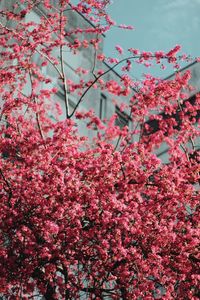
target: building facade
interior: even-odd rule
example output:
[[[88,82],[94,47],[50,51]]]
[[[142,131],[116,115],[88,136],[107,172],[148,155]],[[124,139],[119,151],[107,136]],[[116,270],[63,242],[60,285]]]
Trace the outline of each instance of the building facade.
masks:
[[[192,105],[196,104],[195,103],[197,94],[200,92],[200,63],[196,61],[192,63],[181,69],[180,72],[182,74],[186,71],[190,71],[191,75],[191,79],[189,80],[189,84],[191,87],[191,89],[186,91],[187,97],[188,98],[184,100]],[[167,162],[169,157],[168,153],[168,149],[169,149],[166,143],[163,143],[160,148],[156,150],[156,153],[158,157],[162,159],[162,161]],[[192,145],[192,142],[187,145],[189,149],[194,149],[192,150],[199,151],[200,149],[200,137],[198,136],[195,141],[195,145]],[[155,121],[153,125],[152,123],[152,127],[154,127],[154,130],[155,134],[158,129],[157,123]],[[200,110],[198,110],[196,116],[196,117],[197,124],[200,118]],[[166,78],[166,80],[170,80],[175,78],[175,73]],[[178,111],[176,115],[175,116],[176,121],[178,118]]]
[[[66,32],[70,33],[66,36],[66,40],[73,44],[77,37],[89,45],[86,47],[80,47],[75,51],[69,47],[65,46],[63,50],[64,56],[64,70],[67,81],[77,85],[82,81],[86,82],[90,80],[94,80],[99,71],[105,73],[101,78],[105,83],[112,82],[121,85],[121,77],[113,68],[103,61],[97,59],[98,54],[103,53],[105,35],[98,35],[90,30],[95,26],[84,17],[84,16],[77,12],[69,9],[65,13],[67,20]],[[131,88],[129,94],[120,96],[110,93],[108,89],[96,88],[91,88],[83,97],[78,108],[79,111],[86,111],[93,109],[95,113],[101,120],[108,119],[115,113],[117,114],[116,125],[122,127],[127,126],[131,129],[135,127],[134,121],[130,119],[129,101],[132,95],[136,92]],[[49,88],[56,87],[58,91],[55,97],[55,102],[60,104],[63,114],[59,117],[63,120],[66,116],[65,111],[65,93],[63,84],[59,78],[55,69],[50,63],[46,66],[41,66],[43,74],[51,78],[51,82],[43,88]],[[191,70],[191,77],[190,84],[195,88],[189,92],[188,96],[191,102],[195,99],[196,95],[200,90],[200,63],[195,62],[182,69],[181,73],[187,70]],[[71,91],[67,86],[67,96],[69,104],[69,114],[73,114],[81,97],[84,92],[85,88],[80,93]],[[39,23],[41,17],[47,13],[41,5],[35,7],[25,18],[25,22],[32,21]],[[88,129],[85,121],[78,121],[77,124],[80,134],[88,136],[91,138],[96,135],[95,130]],[[160,148],[156,150],[156,155],[164,161],[168,161],[168,147],[164,142]],[[0,8],[6,7],[10,8],[14,1],[1,0],[0,4]],[[36,63],[40,65],[41,56],[37,53],[32,57]],[[90,41],[99,39],[98,48],[93,46]],[[151,124],[147,121],[154,129],[155,133],[158,129],[156,122]],[[74,34],[77,28],[82,28],[82,32],[78,35]],[[127,106],[123,112],[120,107],[123,102]],[[54,56],[59,59],[59,51],[55,51]],[[27,85],[25,92],[30,93],[30,86]],[[50,110],[49,116],[54,119],[54,113]],[[175,75],[173,74],[166,79],[173,79]],[[199,150],[200,144],[199,139],[196,146]],[[12,20],[7,24],[12,28]],[[199,111],[196,118],[199,119]],[[137,140],[137,136],[133,138]],[[2,17],[2,22],[5,22]],[[91,31],[91,33],[86,32]]]

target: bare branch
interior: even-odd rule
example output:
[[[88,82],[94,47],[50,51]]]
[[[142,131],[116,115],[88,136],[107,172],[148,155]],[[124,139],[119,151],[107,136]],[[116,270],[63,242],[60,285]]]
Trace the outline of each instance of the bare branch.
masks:
[[[64,66],[63,48],[63,44],[61,39],[60,51],[60,55],[61,71],[61,78],[63,82],[64,94],[65,108],[66,114],[66,118],[69,118],[69,108],[68,91],[67,86],[65,73]],[[60,14],[60,39],[62,36],[62,30],[63,32],[62,23],[63,12],[61,9]]]
[[[73,116],[79,105],[83,99],[84,97],[96,82],[102,77],[108,73],[113,70],[119,65],[128,59],[135,59],[141,57],[139,56],[133,56],[125,59],[123,59],[117,63],[113,66],[112,67],[108,67],[108,70],[107,70],[95,78],[95,79],[86,89],[83,93],[81,97],[79,99],[73,111],[69,116],[70,119]],[[133,88],[133,89],[137,94],[138,92],[137,90]]]

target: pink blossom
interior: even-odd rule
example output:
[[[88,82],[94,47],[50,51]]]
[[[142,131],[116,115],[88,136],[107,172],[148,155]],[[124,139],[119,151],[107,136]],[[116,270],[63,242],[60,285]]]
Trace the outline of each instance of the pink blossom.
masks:
[[[119,53],[121,56],[123,54],[123,50],[121,46],[117,45],[116,44],[115,48]]]

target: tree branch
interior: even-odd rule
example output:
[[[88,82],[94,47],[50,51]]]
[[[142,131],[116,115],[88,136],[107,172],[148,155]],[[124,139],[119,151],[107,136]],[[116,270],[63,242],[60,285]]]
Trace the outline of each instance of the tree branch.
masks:
[[[64,94],[65,107],[66,115],[67,120],[69,117],[69,108],[68,93],[66,79],[64,67],[63,49],[62,36],[62,30],[63,32],[62,23],[63,12],[61,9],[60,14],[60,37],[61,41],[60,50],[60,56],[61,70],[61,74],[62,74],[61,78],[63,82]]]
[[[0,169],[0,173],[8,189],[8,192],[5,188],[5,190],[8,194],[8,204],[11,209],[12,206],[10,200],[11,200],[13,193],[12,195],[12,190],[9,182],[4,175],[3,171],[1,170],[3,169]]]

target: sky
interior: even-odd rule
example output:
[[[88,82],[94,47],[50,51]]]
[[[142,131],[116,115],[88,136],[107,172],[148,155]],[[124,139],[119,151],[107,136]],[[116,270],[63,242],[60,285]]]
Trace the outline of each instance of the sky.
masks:
[[[110,32],[106,33],[105,48],[105,54],[112,56],[116,56],[115,45],[120,44],[124,49],[135,48],[142,50],[149,51],[163,50],[168,51],[177,44],[182,45],[182,52],[192,55],[194,57],[200,56],[200,0],[113,0],[108,10],[111,17],[119,24],[134,25],[135,31],[123,30],[114,27]],[[167,69],[164,74],[157,69],[154,71],[160,76],[164,77],[170,74],[173,70]],[[140,76],[139,67],[136,65],[135,76]],[[150,72],[148,68],[147,73]]]

